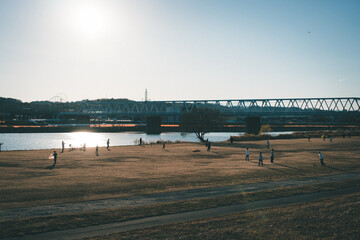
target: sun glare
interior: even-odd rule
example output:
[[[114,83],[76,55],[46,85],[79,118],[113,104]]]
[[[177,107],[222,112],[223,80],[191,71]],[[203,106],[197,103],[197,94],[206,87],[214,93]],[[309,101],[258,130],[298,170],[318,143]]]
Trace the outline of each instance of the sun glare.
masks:
[[[101,8],[100,8],[96,6],[89,5],[85,5],[80,7],[79,7],[75,10],[73,23],[76,29],[76,31],[82,32],[84,34],[89,35],[93,35],[100,34],[104,28],[104,14]]]
[[[103,146],[106,140],[105,138],[98,134],[89,132],[75,132],[73,133],[69,133],[70,137],[70,138],[67,142],[68,144],[72,144],[73,147],[78,148],[86,144],[87,147],[94,147],[97,145],[101,146],[102,144]]]

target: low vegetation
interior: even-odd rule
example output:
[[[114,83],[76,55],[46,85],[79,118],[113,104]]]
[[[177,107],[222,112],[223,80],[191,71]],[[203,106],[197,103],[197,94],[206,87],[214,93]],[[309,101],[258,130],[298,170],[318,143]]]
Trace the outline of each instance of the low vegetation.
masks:
[[[275,149],[275,161],[272,165],[269,160],[269,151],[264,140],[238,141],[233,143],[225,142],[214,143],[209,153],[201,143],[169,143],[164,151],[161,144],[153,144],[141,146],[131,146],[111,147],[110,151],[100,147],[99,156],[95,156],[95,149],[89,148],[85,151],[67,151],[58,155],[58,162],[54,170],[46,169],[53,162],[47,158],[52,151],[45,150],[1,152],[0,157],[0,209],[5,209],[82,201],[183,190],[281,180],[317,176],[339,174],[360,170],[360,152],[358,148],[360,144],[360,136],[344,137],[333,135],[333,142],[314,136],[309,143],[306,138],[288,139],[270,139],[270,147]],[[0,222],[2,237],[78,227],[100,224],[168,213],[185,211],[257,200],[350,186],[356,186],[360,183],[351,181],[322,185],[281,189],[215,198],[170,203],[121,209],[114,209],[92,212]],[[240,231],[236,226],[227,226],[228,219],[218,224],[210,225],[208,231],[215,233],[208,236],[214,239],[222,235],[237,238],[241,236],[258,237],[245,232],[240,235],[226,235],[220,228],[235,232]],[[318,153],[321,149],[325,159],[326,167],[319,167]],[[260,151],[264,154],[264,167],[258,167],[257,156]],[[186,226],[180,225],[179,230],[184,229],[184,238],[192,239],[194,232],[186,233]],[[258,219],[249,220],[249,226],[261,229],[260,225],[255,224]],[[250,148],[250,161],[244,161],[246,147]],[[339,211],[333,210],[333,214],[344,214],[343,209],[339,207]],[[179,236],[174,233],[166,236],[171,239]],[[353,202],[349,201],[343,203],[353,208]],[[316,233],[321,235],[324,230],[315,228]],[[279,224],[287,214],[279,215]],[[295,217],[291,214],[287,216],[290,220]],[[161,235],[150,235],[155,239]],[[299,220],[295,219],[293,224],[298,224]],[[132,233],[136,236],[143,233]],[[294,239],[298,236],[291,233]],[[282,238],[283,232],[277,237]],[[267,226],[262,229],[267,232]],[[283,227],[279,231],[284,231]]]

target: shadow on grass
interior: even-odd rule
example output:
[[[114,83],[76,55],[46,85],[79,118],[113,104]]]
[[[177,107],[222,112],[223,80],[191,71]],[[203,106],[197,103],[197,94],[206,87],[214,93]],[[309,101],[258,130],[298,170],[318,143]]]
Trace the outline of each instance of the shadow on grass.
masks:
[[[304,172],[304,170],[294,167],[282,164],[276,163],[272,163],[275,165],[276,165],[289,168]]]
[[[214,153],[218,155],[222,155],[223,154],[212,150],[210,151],[208,151]]]
[[[265,167],[270,170],[276,171],[287,175],[293,175],[291,174],[281,170],[277,169],[264,165],[264,167]]]
[[[333,167],[326,165],[325,167],[335,170],[345,172],[348,170],[345,170]]]
[[[55,165],[51,165],[47,167],[44,169],[53,170],[55,167]]]
[[[268,165],[269,164],[265,164],[262,166],[258,166],[260,167],[264,167],[270,170],[271,170],[282,173],[282,174],[291,175],[293,174],[288,173],[288,172],[273,168]],[[258,165],[258,161],[254,162],[256,161],[249,161],[256,164],[257,165]]]
[[[241,142],[230,144],[232,143],[227,142],[223,143],[224,142],[217,142],[216,144],[215,142],[213,146],[230,147],[243,150],[247,148],[249,148],[249,150],[254,149],[264,149],[266,148],[266,144],[262,145],[256,144],[245,142],[239,143]]]

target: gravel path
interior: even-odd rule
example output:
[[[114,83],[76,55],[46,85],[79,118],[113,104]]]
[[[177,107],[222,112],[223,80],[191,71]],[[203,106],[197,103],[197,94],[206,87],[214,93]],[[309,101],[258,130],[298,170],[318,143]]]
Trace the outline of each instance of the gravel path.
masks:
[[[24,208],[0,210],[0,220],[12,220],[16,219],[46,216],[57,215],[72,213],[79,213],[114,208],[152,204],[164,202],[169,202],[196,199],[217,197],[221,196],[246,192],[260,191],[282,187],[301,186],[351,179],[360,178],[360,172],[353,172],[344,174],[324,176],[318,177],[302,178],[291,180],[280,181],[259,183],[210,188],[171,192],[136,196],[98,200],[63,204],[50,205]]]

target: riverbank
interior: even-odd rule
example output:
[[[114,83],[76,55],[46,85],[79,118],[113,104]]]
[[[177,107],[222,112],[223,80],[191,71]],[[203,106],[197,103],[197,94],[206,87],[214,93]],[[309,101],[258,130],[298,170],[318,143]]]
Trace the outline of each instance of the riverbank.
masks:
[[[13,151],[0,153],[0,169],[2,173],[0,188],[1,195],[0,209],[30,206],[117,197],[131,196],[141,194],[240,184],[289,179],[302,177],[335,174],[360,170],[360,153],[358,147],[360,143],[360,137],[356,136],[351,138],[334,137],[332,142],[316,138],[309,142],[305,139],[278,139],[270,141],[270,148],[275,148],[275,165],[269,162],[270,154],[265,141],[250,141],[230,143],[226,142],[213,143],[211,151],[207,152],[204,146],[199,143],[182,143],[166,144],[166,150],[162,150],[162,144],[155,144],[143,146],[127,146],[111,147],[109,152],[105,147],[99,148],[99,156],[95,156],[95,148],[89,148],[85,151],[66,151],[62,153],[57,149],[59,154],[56,166],[51,170],[53,161],[48,159],[53,150]],[[323,153],[327,167],[319,168],[318,151]],[[259,152],[263,153],[265,166],[260,168],[257,164]],[[246,147],[250,149],[250,161],[243,161]]]
[[[79,124],[74,124],[72,125],[61,126],[59,125],[38,125],[22,126],[24,125],[12,126],[0,125],[0,133],[58,133],[82,131],[107,133],[105,132],[146,132],[147,130],[146,124],[107,124],[101,125]],[[309,125],[287,124],[277,124],[270,126],[273,131],[278,132],[301,131],[335,131],[339,129],[343,131],[353,131],[359,128],[359,125],[335,124],[336,125],[313,124]],[[214,129],[210,132],[233,132],[233,133],[246,131],[246,125],[227,125],[220,128]],[[169,124],[163,124],[160,129],[160,133],[169,132],[181,132],[181,130],[177,124],[173,125]]]
[[[270,148],[275,148],[275,162],[270,164],[269,151],[264,140],[234,142],[233,144],[227,141],[214,143],[209,153],[201,143],[167,143],[163,151],[163,144],[151,144],[143,146],[128,146],[110,147],[110,151],[103,147],[99,148],[99,156],[95,156],[95,148],[89,148],[85,151],[76,150],[59,153],[56,166],[52,167],[53,161],[48,158],[53,150],[13,151],[0,153],[0,210],[13,209],[17,211],[30,206],[35,209],[54,204],[80,204],[87,201],[98,200],[94,202],[112,201],[116,198],[128,199],[132,205],[131,199],[150,194],[170,195],[176,191],[205,192],[215,187],[232,190],[231,186],[258,183],[265,186],[270,182],[301,179],[311,177],[341,175],[360,171],[360,152],[358,148],[360,144],[360,137],[354,136],[350,138],[334,137],[332,142],[315,137],[309,142],[305,139],[278,139],[270,140]],[[213,195],[199,197],[195,196],[188,200],[169,199],[161,203],[143,202],[141,206],[114,207],[97,210],[88,209],[80,213],[56,213],[52,216],[34,217],[26,217],[19,219],[1,221],[3,236],[18,236],[58,230],[63,230],[167,214],[184,212],[254,201],[349,187],[358,184],[358,178],[347,181],[333,180],[328,183],[304,186],[301,182],[299,186],[286,185],[263,191],[249,189],[240,193],[228,192],[218,196]],[[322,152],[325,159],[326,167],[319,166],[318,151]],[[264,166],[260,167],[257,160],[260,151],[264,155]],[[246,147],[250,148],[250,161],[243,161]],[[236,226],[231,226],[232,232],[236,232]],[[166,231],[160,230],[163,236],[167,236]],[[131,232],[123,236],[132,236]],[[209,232],[205,228],[201,232]],[[111,238],[117,239],[119,234]],[[217,228],[222,229],[221,223]]]
[[[263,140],[286,139],[299,139],[304,138],[308,139],[317,138],[327,139],[334,138],[350,138],[356,136],[360,136],[360,131],[355,129],[353,130],[335,130],[313,131],[302,131],[283,134],[280,133],[276,135],[269,133],[264,133],[257,135],[251,134],[237,135],[233,136],[233,141],[242,141],[259,140]]]

